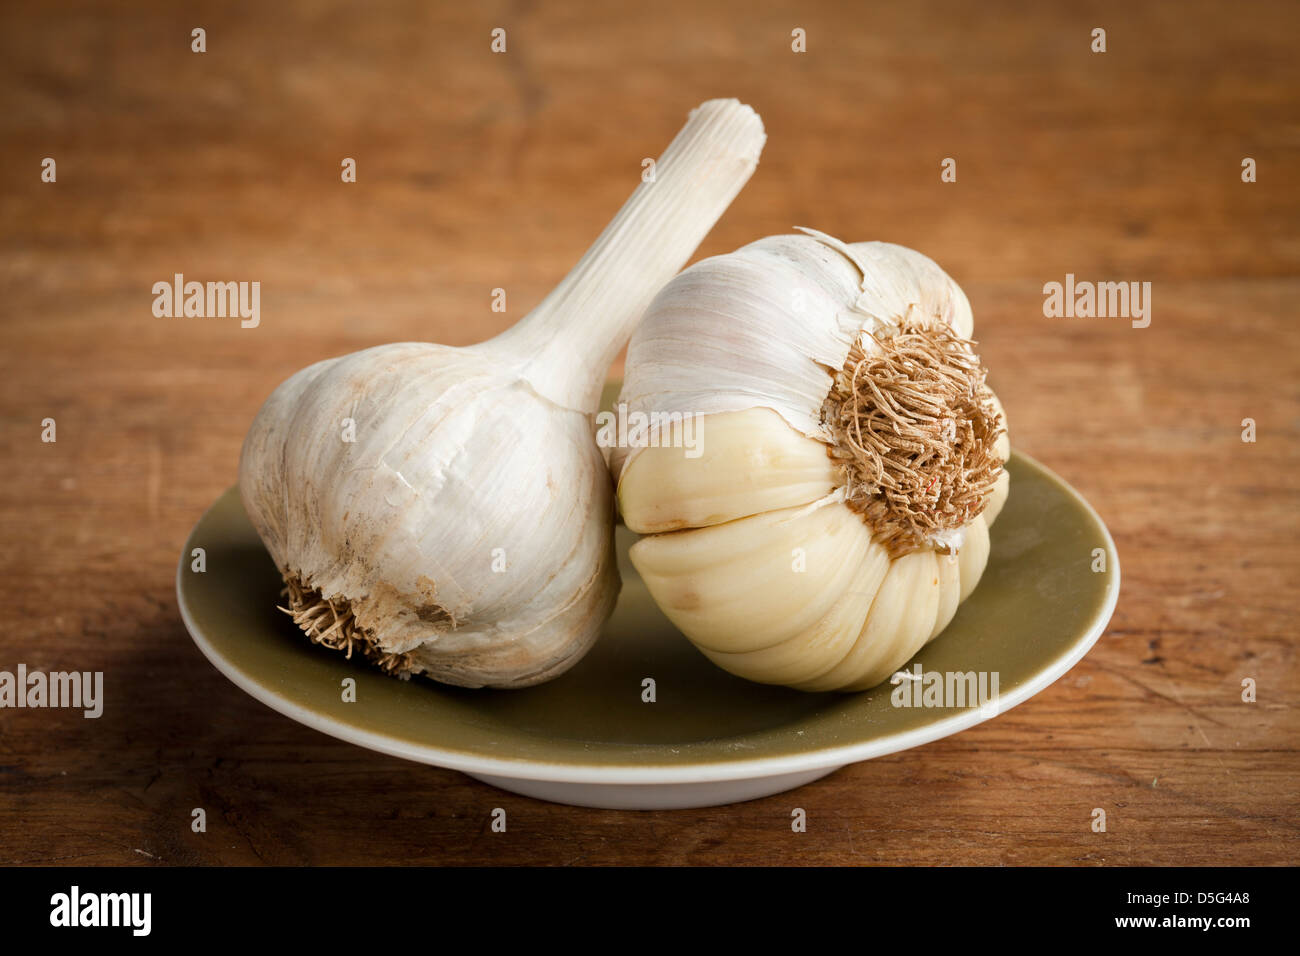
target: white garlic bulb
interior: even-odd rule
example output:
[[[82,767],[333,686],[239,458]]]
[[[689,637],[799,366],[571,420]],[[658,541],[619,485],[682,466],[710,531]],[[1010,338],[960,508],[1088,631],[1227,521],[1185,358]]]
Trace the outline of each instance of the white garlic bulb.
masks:
[[[879,242],[848,244],[806,229],[805,234],[771,237],[687,268],[656,297],[630,343],[619,412],[635,427],[611,460],[624,521],[643,536],[629,555],[662,610],[710,660],[743,678],[811,690],[858,690],[879,684],[945,627],[978,582],[989,555],[988,529],[1009,493],[1004,463],[1010,452],[999,404],[971,347],[972,314],[964,293],[933,261],[910,249]]]
[[[657,163],[655,179],[640,186],[571,273],[520,323],[490,341],[462,349],[418,342],[387,345],[312,364],[283,383],[263,405],[246,438],[240,461],[240,490],[246,511],[286,581],[291,614],[315,641],[363,656],[398,677],[416,673],[463,686],[522,687],[550,679],[575,663],[596,639],[620,589],[612,545],[613,492],[603,453],[595,443],[592,421],[608,367],[654,293],[683,265],[753,172],[765,138],[758,114],[733,100],[714,100],[699,107]]]

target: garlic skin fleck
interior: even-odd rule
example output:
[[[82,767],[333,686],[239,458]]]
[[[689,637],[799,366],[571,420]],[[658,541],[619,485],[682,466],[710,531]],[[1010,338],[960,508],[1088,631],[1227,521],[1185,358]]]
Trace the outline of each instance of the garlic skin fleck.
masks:
[[[464,349],[420,342],[387,345],[316,363],[285,381],[261,407],[242,448],[239,477],[244,508],[286,581],[291,614],[313,640],[351,654],[358,653],[397,677],[418,674],[461,686],[523,687],[553,678],[576,662],[595,641],[620,589],[613,549],[614,499],[605,457],[594,438],[592,421],[608,367],[656,291],[679,270],[754,171],[765,137],[758,114],[733,100],[714,100],[699,106],[657,164],[654,183],[642,183],[576,267],[542,303],[512,328],[488,341]]]
[[[978,583],[989,555],[989,528],[1006,500],[1010,481],[1002,466],[1010,452],[1002,410],[972,349],[973,314],[962,290],[933,261],[910,249],[882,242],[848,244],[806,229],[804,235],[773,236],[691,266],[661,290],[631,339],[620,401],[631,413],[696,414],[698,449],[688,458],[672,435],[644,435],[612,455],[620,508],[628,527],[643,535],[629,555],[661,609],[711,661],[742,678],[812,691],[867,689],[883,681],[943,630]]]

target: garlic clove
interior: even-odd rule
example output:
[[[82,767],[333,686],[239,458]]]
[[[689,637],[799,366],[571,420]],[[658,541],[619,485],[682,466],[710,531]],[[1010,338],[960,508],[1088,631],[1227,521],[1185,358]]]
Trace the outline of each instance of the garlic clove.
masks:
[[[959,601],[965,601],[975,589],[987,564],[990,551],[990,541],[988,525],[982,513],[963,528],[964,542],[958,553],[960,568],[960,588]]]
[[[961,586],[959,553],[946,554],[936,553],[939,599],[935,622],[926,641],[933,640],[951,621],[956,612],[960,599]]]
[[[872,544],[869,533],[858,517],[832,501],[823,505],[769,512],[724,524],[643,538],[632,546],[629,556],[657,603],[675,626],[704,649],[727,653],[752,651],[778,644],[813,626],[842,596]]]
[[[792,684],[812,680],[830,670],[843,660],[855,644],[890,565],[888,554],[880,544],[872,543],[846,589],[828,612],[811,627],[780,643],[767,648],[741,653],[722,653],[700,648],[706,657],[733,674],[759,683]]]
[[[874,686],[887,678],[925,643],[936,619],[939,601],[939,573],[935,554],[931,551],[915,551],[893,560],[852,649],[840,663],[830,671],[813,680],[794,684],[797,689],[812,691],[833,690],[860,690]]]
[[[994,442],[994,451],[1004,463],[1009,460],[1011,449],[1005,409],[995,393],[990,390],[991,402],[1001,420],[1003,431]]]
[[[988,501],[980,516],[984,518],[990,528],[996,519],[1007,499],[1009,492],[1009,474],[1004,470],[998,477],[991,490]]]
[[[689,456],[681,424],[675,424],[657,439],[661,447],[644,447],[628,463],[618,484],[618,502],[627,527],[642,534],[711,526],[769,511],[811,503],[832,492],[834,485],[834,467],[824,445],[794,431],[774,410],[754,407],[745,411],[702,416],[696,419],[694,441],[699,452],[698,457]]]

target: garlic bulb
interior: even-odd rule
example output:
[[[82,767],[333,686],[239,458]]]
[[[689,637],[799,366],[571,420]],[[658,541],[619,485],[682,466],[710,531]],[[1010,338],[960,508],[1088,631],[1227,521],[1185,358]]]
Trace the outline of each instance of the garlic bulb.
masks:
[[[805,229],[805,235],[771,237],[687,268],[656,297],[631,339],[619,411],[633,427],[611,459],[624,521],[643,536],[629,554],[659,606],[708,658],[739,677],[811,690],[863,690],[884,680],[945,627],[978,582],[989,555],[989,528],[1006,498],[1008,444],[1000,406],[973,351],[971,309],[961,289],[932,261],[911,249],[880,242],[851,244]]]
[[[258,413],[242,449],[239,477],[244,508],[286,581],[290,614],[315,641],[365,658],[399,677],[417,673],[460,686],[520,687],[545,681],[573,665],[595,640],[620,588],[613,552],[613,489],[592,425],[606,371],[651,297],[683,264],[752,174],[765,138],[758,114],[733,100],[715,100],[698,107],[656,165],[654,182],[643,182],[570,274],[520,323],[489,341],[463,349],[416,342],[382,346],[313,364],[281,384]]]

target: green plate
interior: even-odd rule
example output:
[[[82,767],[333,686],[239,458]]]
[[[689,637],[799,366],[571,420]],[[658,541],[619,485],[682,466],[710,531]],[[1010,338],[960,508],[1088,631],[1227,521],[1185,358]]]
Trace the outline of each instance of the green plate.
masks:
[[[243,511],[236,487],[226,491],[200,520],[187,541],[178,572],[178,600],[185,623],[199,648],[235,684],[269,706],[318,730],[378,751],[461,771],[509,790],[555,801],[589,806],[649,809],[721,804],[780,792],[831,772],[848,763],[913,747],[969,727],[1036,694],[1073,666],[1102,634],[1119,597],[1119,563],[1109,532],[1087,502],[1050,470],[1022,454],[1012,453],[1010,495],[991,531],[991,555],[981,582],[944,632],[905,666],[904,671],[998,673],[998,698],[982,707],[896,707],[889,682],[866,692],[812,694],[746,682],[713,666],[662,616],[626,556],[635,535],[620,526],[617,537],[623,591],[601,640],[575,668],[547,684],[520,690],[465,690],[418,679],[395,680],[308,642],[277,606],[282,582]],[[205,549],[206,571],[191,571],[192,549]],[[656,701],[642,701],[643,679],[654,678]],[[355,679],[355,702],[343,701],[343,679]],[[1104,552],[1104,570],[1097,570],[1096,548]]]

